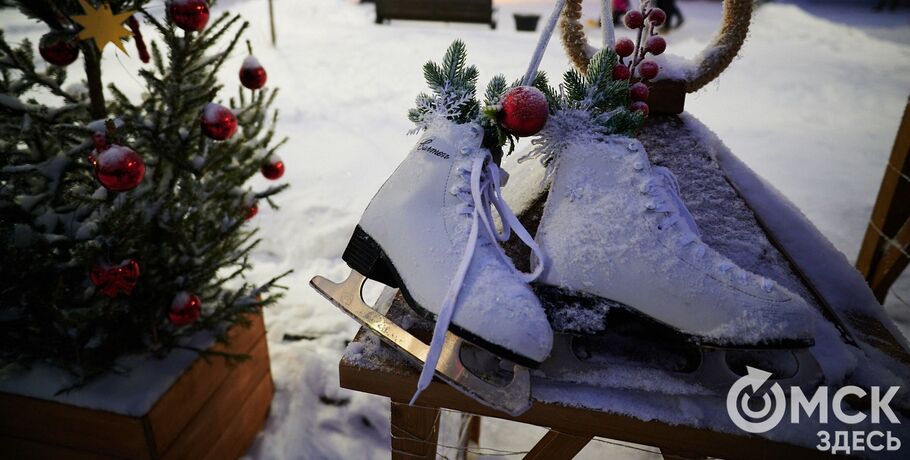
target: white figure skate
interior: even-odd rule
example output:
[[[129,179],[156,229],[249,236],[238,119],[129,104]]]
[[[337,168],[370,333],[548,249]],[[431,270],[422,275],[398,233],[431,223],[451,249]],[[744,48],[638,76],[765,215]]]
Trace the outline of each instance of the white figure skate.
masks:
[[[411,152],[371,200],[342,257],[354,271],[341,285],[316,276],[310,284],[337,306],[424,365],[415,398],[431,382],[434,368],[445,381],[487,404],[516,415],[530,406],[530,380],[526,366],[535,368],[548,357],[552,344],[552,331],[538,299],[528,284],[539,272],[531,274],[518,273],[497,242],[508,239],[511,229],[535,249],[534,241],[503,202],[499,190],[501,175],[488,150],[481,147],[483,132],[478,124],[457,124],[442,119],[427,129]],[[360,291],[366,277],[399,289],[413,310],[437,321],[432,341],[429,347],[363,303]],[[516,364],[511,383],[498,387],[471,374],[460,361],[462,338]],[[495,230],[491,208],[496,207],[505,227],[501,234]]]
[[[702,242],[696,224],[678,194],[678,185],[670,170],[652,166],[641,143],[628,137],[611,136],[564,143],[556,154],[551,154],[552,183],[536,237],[543,253],[543,272],[536,287],[543,302],[599,302],[608,322],[637,318],[659,329],[663,338],[675,335],[697,347],[695,368],[679,368],[700,384],[710,388],[726,387],[741,376],[731,363],[731,351],[781,349],[797,359],[795,365],[788,368],[791,374],[775,380],[792,385],[816,385],[821,377],[819,365],[807,350],[813,343],[813,315],[803,299],[771,281],[743,270]],[[554,347],[553,357],[543,368],[550,375],[557,375],[580,363],[572,340],[559,337]]]

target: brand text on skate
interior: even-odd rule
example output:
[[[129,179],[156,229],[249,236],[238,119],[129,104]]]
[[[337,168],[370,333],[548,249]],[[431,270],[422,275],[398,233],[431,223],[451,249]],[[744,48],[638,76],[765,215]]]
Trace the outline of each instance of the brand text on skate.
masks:
[[[417,148],[418,151],[424,151],[429,153],[435,156],[445,159],[449,159],[450,155],[447,153],[432,146],[432,145],[435,140],[436,139],[430,138],[419,142]]]

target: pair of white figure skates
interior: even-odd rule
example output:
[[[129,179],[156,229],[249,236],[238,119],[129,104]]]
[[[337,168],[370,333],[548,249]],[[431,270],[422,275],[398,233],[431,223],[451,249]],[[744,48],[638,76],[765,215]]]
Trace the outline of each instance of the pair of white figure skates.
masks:
[[[694,220],[679,197],[675,178],[667,169],[652,166],[642,145],[635,139],[617,136],[583,137],[565,143],[551,159],[551,187],[535,238],[530,237],[504,202],[499,189],[504,175],[482,144],[483,131],[479,125],[438,120],[425,131],[415,147],[370,202],[342,258],[354,270],[346,282],[336,284],[318,276],[310,283],[331,301],[391,343],[425,364],[417,392],[424,390],[437,370],[437,375],[464,392],[506,412],[518,414],[530,406],[530,368],[554,374],[580,363],[570,346],[555,337],[541,299],[550,305],[577,298],[599,299],[678,332],[702,350],[701,363],[694,373],[705,384],[734,381],[737,376],[725,362],[724,351],[735,349],[778,348],[794,349],[801,367],[790,378],[800,381],[817,377],[819,371],[807,348],[813,344],[813,316],[805,300],[771,281],[743,270],[702,242]],[[437,321],[433,341],[429,347],[363,303],[360,291],[366,277],[399,289],[413,310]],[[465,340],[514,364],[509,383],[497,386],[465,368],[459,356]],[[500,246],[514,231],[532,250],[532,274],[518,271]],[[493,218],[494,207],[500,217],[502,230],[498,230]]]

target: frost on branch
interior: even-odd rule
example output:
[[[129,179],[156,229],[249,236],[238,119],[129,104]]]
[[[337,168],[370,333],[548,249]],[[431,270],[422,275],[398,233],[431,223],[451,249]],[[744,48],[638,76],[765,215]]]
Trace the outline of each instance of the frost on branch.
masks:
[[[478,72],[475,66],[466,66],[467,52],[463,42],[455,40],[446,52],[441,65],[431,61],[426,63],[423,68],[426,81],[432,92],[431,94],[421,93],[416,100],[416,107],[409,110],[408,117],[416,126],[412,132],[417,132],[428,127],[435,119],[444,118],[459,123],[466,123],[478,120],[479,106],[475,98]]]
[[[618,61],[616,54],[613,50],[606,48],[596,53],[590,62],[586,74],[582,74],[573,68],[564,74],[564,80],[559,89],[559,94],[550,98],[551,116],[540,137],[532,141],[533,147],[531,151],[519,160],[538,159],[545,165],[549,165],[570,141],[576,142],[581,138],[588,138],[592,142],[607,136],[634,136],[644,122],[644,114],[630,109],[631,100],[628,80],[614,79],[613,70]]]

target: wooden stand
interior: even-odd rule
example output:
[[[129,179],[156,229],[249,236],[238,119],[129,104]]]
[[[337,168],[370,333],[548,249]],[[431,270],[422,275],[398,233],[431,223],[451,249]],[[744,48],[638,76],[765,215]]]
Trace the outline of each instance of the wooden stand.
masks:
[[[389,397],[391,401],[392,459],[434,459],[437,451],[440,409],[448,409],[481,416],[494,417],[549,428],[548,433],[526,454],[525,459],[571,459],[595,437],[601,437],[657,447],[669,458],[698,458],[705,456],[735,459],[797,458],[803,459],[827,458],[826,453],[806,447],[778,442],[744,433],[734,434],[654,420],[647,421],[601,409],[573,406],[570,401],[535,401],[528,411],[515,418],[484,405],[437,379],[423,392],[416,406],[408,405],[419,376],[419,369],[392,353],[376,353],[369,356],[369,365],[343,358],[340,364],[340,383],[343,388]],[[354,337],[354,342],[363,342],[368,331],[362,330]],[[469,439],[479,440],[479,424],[473,419],[475,433]],[[399,295],[392,305],[392,309],[405,308]],[[640,398],[649,399],[649,395],[641,393]],[[559,384],[568,389],[573,385]],[[548,385],[535,381],[534,385]],[[721,397],[716,404],[724,404]]]
[[[0,393],[0,448],[4,458],[29,459],[52,459],[115,458],[144,459],[233,459],[242,456],[264,424],[270,407],[273,389],[264,324],[261,315],[255,315],[248,330],[237,325],[228,332],[231,344],[227,346],[215,345],[211,350],[249,355],[250,359],[232,366],[221,358],[197,359],[158,400],[148,413],[138,417],[91,409],[7,393]]]
[[[857,267],[869,283],[877,299],[883,303],[890,288],[910,262],[907,255],[910,250],[910,199],[906,199],[910,194],[910,100],[908,100],[888,164],[886,166],[883,178],[856,264]]]

